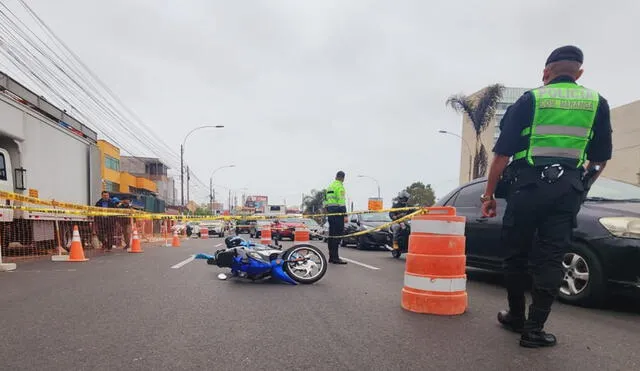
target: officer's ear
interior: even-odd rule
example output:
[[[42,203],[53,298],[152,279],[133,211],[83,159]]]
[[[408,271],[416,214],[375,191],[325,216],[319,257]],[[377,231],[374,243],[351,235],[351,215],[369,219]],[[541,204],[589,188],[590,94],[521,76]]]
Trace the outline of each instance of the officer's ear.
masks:
[[[577,81],[582,75],[584,71],[585,70],[581,69],[576,73],[575,80]]]
[[[545,67],[543,71],[542,82],[543,80],[544,85],[547,85],[550,80],[551,80],[550,77],[551,72],[549,68],[547,67]]]

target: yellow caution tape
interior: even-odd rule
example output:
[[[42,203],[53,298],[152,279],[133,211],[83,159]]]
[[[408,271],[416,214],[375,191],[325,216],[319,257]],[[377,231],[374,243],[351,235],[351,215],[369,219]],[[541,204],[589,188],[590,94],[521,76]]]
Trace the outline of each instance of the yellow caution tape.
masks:
[[[414,212],[405,216],[385,224],[369,229],[363,231],[357,232],[351,234],[339,236],[321,236],[329,239],[341,239],[360,236],[375,232],[380,230],[385,229],[395,224],[399,224],[408,220],[409,220],[415,216],[418,215],[428,214],[428,209],[425,208]],[[311,234],[318,236],[322,235],[315,233]]]
[[[112,208],[105,208],[61,202],[54,200],[44,200],[37,198],[4,191],[0,191],[0,199],[5,199],[44,206],[56,207],[59,209],[49,209],[18,205],[6,206],[2,205],[1,208],[9,208],[17,210],[57,214],[67,214],[91,216],[113,216],[130,217],[136,219],[159,220],[197,221],[220,220],[225,221],[238,220],[266,220],[294,218],[291,214],[279,215],[262,215],[258,214],[248,215],[193,216],[177,215],[173,214],[151,213],[134,209],[120,208],[116,209]],[[315,218],[333,216],[344,216],[362,214],[421,210],[421,207],[405,207],[403,208],[394,208],[379,210],[369,210],[338,213],[302,214],[301,218]]]

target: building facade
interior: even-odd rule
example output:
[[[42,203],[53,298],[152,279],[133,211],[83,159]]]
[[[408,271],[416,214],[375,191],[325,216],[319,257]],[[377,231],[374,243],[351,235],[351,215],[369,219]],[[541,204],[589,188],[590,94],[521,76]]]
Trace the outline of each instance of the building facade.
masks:
[[[640,185],[640,99],[633,102],[620,106],[611,109],[611,120],[613,132],[613,156],[604,171],[603,176],[617,180]],[[500,133],[499,124],[507,108],[511,105],[525,92],[530,89],[507,87],[504,92],[493,121],[480,136],[481,143],[485,146],[488,153],[490,163],[492,156],[492,149]],[[471,156],[475,153],[476,135],[470,120],[464,113],[462,125],[461,158],[459,178],[459,183],[463,184],[471,180],[470,173]],[[480,90],[471,96],[479,96],[484,90]]]
[[[123,196],[130,196],[134,207],[145,210],[149,212],[164,212],[165,208],[165,202],[157,198],[158,188],[155,181],[144,174],[134,174],[128,171],[123,165],[123,156],[120,156],[120,149],[112,144],[104,140],[99,140],[97,144],[100,152],[100,156],[101,166],[100,170],[102,179],[103,190],[108,191],[114,196],[120,198]]]
[[[126,171],[136,176],[150,179],[155,182],[157,188],[156,192],[159,198],[163,200],[170,205],[176,205],[176,195],[174,178],[166,176],[169,168],[165,165],[157,158],[142,157],[122,156],[121,159],[121,166],[123,171]]]
[[[635,101],[612,109],[611,114],[613,149],[613,154],[612,159],[608,162],[602,175],[606,177],[634,184],[640,185],[640,100]]]
[[[495,115],[492,121],[486,129],[481,133],[480,140],[485,147],[488,154],[489,161],[491,161],[493,147],[500,133],[499,125],[508,107],[514,103],[525,92],[530,89],[526,88],[510,87],[505,87],[502,98],[498,103]],[[463,113],[460,168],[459,179],[459,184],[463,184],[469,182],[473,177],[472,166],[475,153],[476,143],[476,134],[471,121],[467,115]],[[485,91],[483,89],[472,94],[472,99],[479,96]]]

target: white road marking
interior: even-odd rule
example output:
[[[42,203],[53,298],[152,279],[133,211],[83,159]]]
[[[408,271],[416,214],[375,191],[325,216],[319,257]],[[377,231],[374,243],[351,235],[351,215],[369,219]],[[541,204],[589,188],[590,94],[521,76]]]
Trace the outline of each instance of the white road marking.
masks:
[[[213,247],[217,247],[215,248],[219,247],[223,245],[222,243],[219,243]]]
[[[359,265],[366,268],[374,270],[379,270],[380,268],[366,264],[350,259],[342,257],[341,258],[341,259],[354,264]]]
[[[178,269],[187,264],[191,262],[195,259],[195,255],[191,255],[191,256],[183,261],[178,263],[171,267],[173,269]]]

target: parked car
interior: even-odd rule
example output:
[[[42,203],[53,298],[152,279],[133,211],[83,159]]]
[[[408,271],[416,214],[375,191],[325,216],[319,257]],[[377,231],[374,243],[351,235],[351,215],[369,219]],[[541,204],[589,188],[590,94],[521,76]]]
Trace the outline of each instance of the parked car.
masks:
[[[260,238],[261,236],[261,230],[266,226],[271,227],[271,221],[269,220],[256,220],[251,222],[250,232],[249,233],[251,238]]]
[[[297,218],[287,218],[288,223],[296,223],[300,226],[305,226],[310,232],[310,240],[317,239],[322,239],[321,235],[323,231],[323,227],[319,224],[313,219],[309,218],[295,217]]]
[[[208,235],[213,236],[224,237],[225,233],[225,223],[220,220],[206,220],[200,222],[199,226],[199,231],[204,227],[208,228]],[[197,233],[201,237],[200,231]]]
[[[610,293],[640,296],[640,186],[600,177],[592,187],[577,217],[578,225],[574,231],[571,245],[564,258],[565,277],[559,295],[560,300],[570,303],[587,306],[601,304]],[[445,196],[435,204],[439,206],[455,206],[458,215],[466,216],[466,250],[468,266],[498,271],[502,271],[502,263],[506,255],[506,250],[500,244],[502,221],[506,205],[505,199],[497,199],[498,213],[495,218],[487,218],[482,215],[480,197],[485,188],[487,178],[480,178],[459,187]]]
[[[310,239],[312,240],[317,239],[321,239],[322,237],[323,228],[316,220],[309,218],[302,218],[301,221],[306,225],[310,232]]]
[[[235,225],[235,231],[236,235],[240,235],[242,233],[250,233],[251,225],[251,221],[249,220],[237,220],[236,224]]]
[[[341,243],[341,246],[356,245],[358,249],[365,249],[378,248],[392,245],[392,233],[388,227],[383,229],[359,236],[344,238]],[[375,228],[391,222],[391,219],[387,213],[368,213],[366,214],[356,214],[351,216],[348,223],[345,226],[344,234],[346,235]]]
[[[272,235],[274,239],[281,240],[285,238],[291,239],[293,242],[295,235],[295,229],[305,227],[305,224],[301,222],[299,218],[285,218],[283,219],[278,219],[272,223]]]

